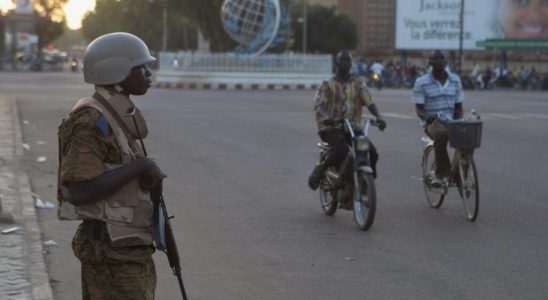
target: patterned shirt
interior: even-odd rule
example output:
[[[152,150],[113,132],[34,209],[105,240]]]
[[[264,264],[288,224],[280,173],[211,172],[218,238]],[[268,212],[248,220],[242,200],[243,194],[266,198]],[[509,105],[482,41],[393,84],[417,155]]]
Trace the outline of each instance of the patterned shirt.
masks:
[[[353,76],[348,82],[342,82],[333,77],[328,80],[323,82],[316,94],[315,101],[316,120],[319,131],[329,128],[322,123],[327,119],[331,119],[335,120],[348,118],[354,126],[360,126],[362,117],[362,107],[372,105],[373,101],[368,89],[364,82]]]
[[[416,104],[423,104],[426,112],[429,115],[438,115],[443,120],[453,120],[453,116],[455,104],[463,102],[464,96],[460,79],[458,75],[448,72],[447,71],[448,77],[446,81],[443,85],[433,77],[432,73],[430,72],[416,79],[413,91],[412,101]],[[421,125],[425,126],[425,121],[421,119]]]

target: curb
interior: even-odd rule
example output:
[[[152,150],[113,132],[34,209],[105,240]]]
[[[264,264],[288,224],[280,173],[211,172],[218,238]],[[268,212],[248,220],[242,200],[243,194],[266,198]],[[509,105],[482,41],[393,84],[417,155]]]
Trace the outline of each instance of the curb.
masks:
[[[226,83],[188,83],[190,82],[180,83],[158,82],[153,85],[156,88],[176,89],[199,90],[317,90],[320,86],[316,84],[260,84],[238,83],[224,84]]]
[[[30,181],[26,172],[19,172],[16,175],[18,186],[18,193],[21,200],[23,218],[27,235],[27,241],[29,264],[29,269],[31,277],[32,295],[34,300],[53,300],[53,293],[43,254],[44,250],[42,242],[40,226],[39,225],[34,200],[32,196]],[[14,134],[14,150],[18,164],[23,155],[22,144],[22,132],[20,124],[18,105],[15,99],[11,97]]]

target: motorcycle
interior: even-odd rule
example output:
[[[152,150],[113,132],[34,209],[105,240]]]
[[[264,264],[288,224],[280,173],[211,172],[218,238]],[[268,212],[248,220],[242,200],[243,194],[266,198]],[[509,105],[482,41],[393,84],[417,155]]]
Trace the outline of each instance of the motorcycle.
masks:
[[[382,89],[383,85],[382,78],[380,74],[373,72],[371,74],[370,86],[375,86],[379,91]]]
[[[72,72],[78,72],[79,69],[78,62],[77,60],[72,60],[70,64],[70,68]]]
[[[349,138],[349,153],[339,167],[329,167],[324,173],[320,182],[319,195],[321,207],[326,215],[331,216],[339,209],[353,210],[354,219],[358,227],[363,230],[368,230],[373,223],[376,210],[376,194],[374,178],[374,172],[371,166],[370,154],[371,142],[368,137],[368,131],[370,126],[380,126],[376,119],[366,118],[363,127],[363,133],[357,134],[352,125],[348,119],[340,120],[336,122],[336,126],[343,128]],[[329,144],[322,142],[317,144],[320,149],[320,162],[325,160],[330,150]]]

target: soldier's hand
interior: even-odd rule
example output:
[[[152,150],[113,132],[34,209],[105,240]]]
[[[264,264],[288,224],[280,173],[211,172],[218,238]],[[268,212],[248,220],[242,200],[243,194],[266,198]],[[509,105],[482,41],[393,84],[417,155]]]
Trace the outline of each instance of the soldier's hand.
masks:
[[[146,157],[147,170],[141,177],[141,185],[148,189],[161,189],[163,179],[167,177],[167,176],[160,168],[154,160]]]
[[[382,120],[384,119],[378,118],[377,121],[379,130],[384,131],[386,129],[387,125],[386,121]]]

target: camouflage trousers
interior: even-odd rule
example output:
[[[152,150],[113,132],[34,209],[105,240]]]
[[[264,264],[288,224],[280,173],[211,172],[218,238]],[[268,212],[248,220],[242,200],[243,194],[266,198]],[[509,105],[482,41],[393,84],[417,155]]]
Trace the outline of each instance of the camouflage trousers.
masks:
[[[78,229],[72,243],[74,253],[81,263],[82,299],[87,300],[153,300],[156,286],[156,275],[155,266],[151,256],[154,251],[153,246],[112,247],[102,228],[94,231],[86,230],[84,223]]]

